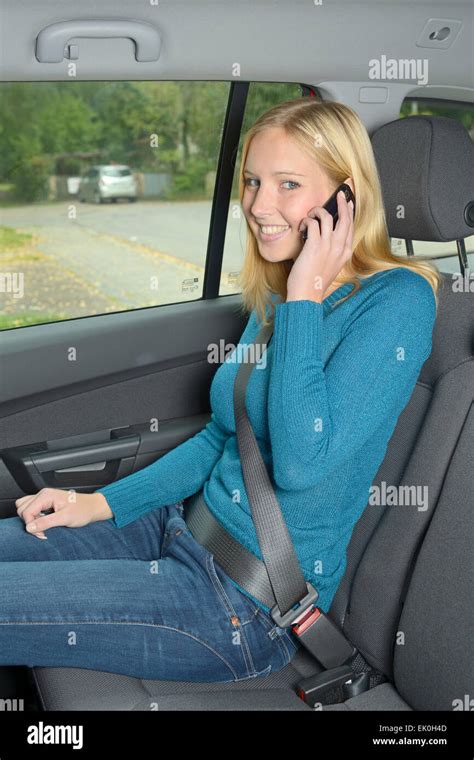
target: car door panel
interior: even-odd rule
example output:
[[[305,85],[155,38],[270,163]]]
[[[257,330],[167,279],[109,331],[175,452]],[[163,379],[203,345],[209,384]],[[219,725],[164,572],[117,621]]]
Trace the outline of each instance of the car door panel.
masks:
[[[27,493],[35,493],[44,486],[88,492],[145,467],[202,429],[210,419],[209,388],[218,365],[208,362],[208,345],[224,340],[237,343],[247,320],[237,313],[239,295],[210,299],[6,331],[0,335],[4,369],[1,417],[0,518],[15,514],[14,500]],[[77,361],[73,363],[74,371],[64,357],[71,347],[76,347]]]

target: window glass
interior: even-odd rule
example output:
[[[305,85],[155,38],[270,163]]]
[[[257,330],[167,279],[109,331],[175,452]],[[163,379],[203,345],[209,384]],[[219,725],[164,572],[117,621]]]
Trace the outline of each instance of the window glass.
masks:
[[[279,103],[287,100],[300,98],[304,95],[300,84],[273,83],[250,83],[241,137],[238,149],[233,180],[232,193],[227,222],[223,261],[219,295],[235,294],[241,291],[237,281],[244,260],[246,241],[246,221],[241,208],[238,189],[238,174],[242,152],[243,140],[247,131],[261,114]]]
[[[439,271],[447,273],[460,273],[460,263],[455,240],[454,242],[443,243],[419,241],[412,241],[415,256],[420,256],[428,258],[437,267]],[[464,239],[466,249],[466,253],[469,270],[474,273],[474,235]],[[395,255],[406,256],[406,250],[405,241],[400,239],[391,238],[391,250]]]
[[[0,330],[15,327],[192,300],[201,298],[214,185],[230,82],[63,82],[0,82]]]
[[[104,168],[101,173],[103,176],[119,178],[122,177],[127,177],[133,176],[129,168],[123,168],[119,169],[115,168]]]

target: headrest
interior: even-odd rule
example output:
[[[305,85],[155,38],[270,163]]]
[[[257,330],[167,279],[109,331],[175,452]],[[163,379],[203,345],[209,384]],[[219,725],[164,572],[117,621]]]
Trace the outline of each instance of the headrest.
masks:
[[[458,122],[451,118],[436,116],[410,116],[395,120],[381,127],[373,133],[371,139],[381,183],[389,236],[402,239],[442,242],[460,239],[474,234],[474,145],[466,129]]]

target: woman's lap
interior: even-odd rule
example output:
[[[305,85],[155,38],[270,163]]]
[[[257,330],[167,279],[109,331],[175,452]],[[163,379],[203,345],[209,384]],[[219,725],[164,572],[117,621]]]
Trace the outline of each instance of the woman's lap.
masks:
[[[189,681],[234,681],[265,675],[284,666],[297,649],[289,634],[276,626],[268,615],[237,589],[214,561],[212,554],[194,539],[183,518],[182,503],[155,510],[120,530],[106,521],[79,528],[53,528],[46,531],[47,542],[26,533],[21,518],[0,519],[0,665],[17,665],[89,668],[150,679]]]
[[[176,505],[169,505],[160,509],[152,510],[141,518],[119,529],[107,520],[93,523],[80,528],[72,528],[59,526],[46,531],[47,540],[40,539],[26,531],[24,522],[19,516],[0,520],[0,562],[13,561],[44,561],[104,559],[153,559],[161,555],[161,544],[167,520],[172,513],[177,513]]]

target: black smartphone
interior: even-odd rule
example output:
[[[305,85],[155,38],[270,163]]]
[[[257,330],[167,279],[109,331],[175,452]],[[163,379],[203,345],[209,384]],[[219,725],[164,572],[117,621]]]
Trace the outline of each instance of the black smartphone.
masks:
[[[323,208],[327,210],[333,217],[333,229],[334,229],[338,220],[337,194],[342,190],[348,203],[352,200],[354,204],[354,215],[355,213],[355,199],[351,187],[344,183],[337,188],[324,205]],[[301,233],[303,240],[307,240],[307,231],[306,229]]]

